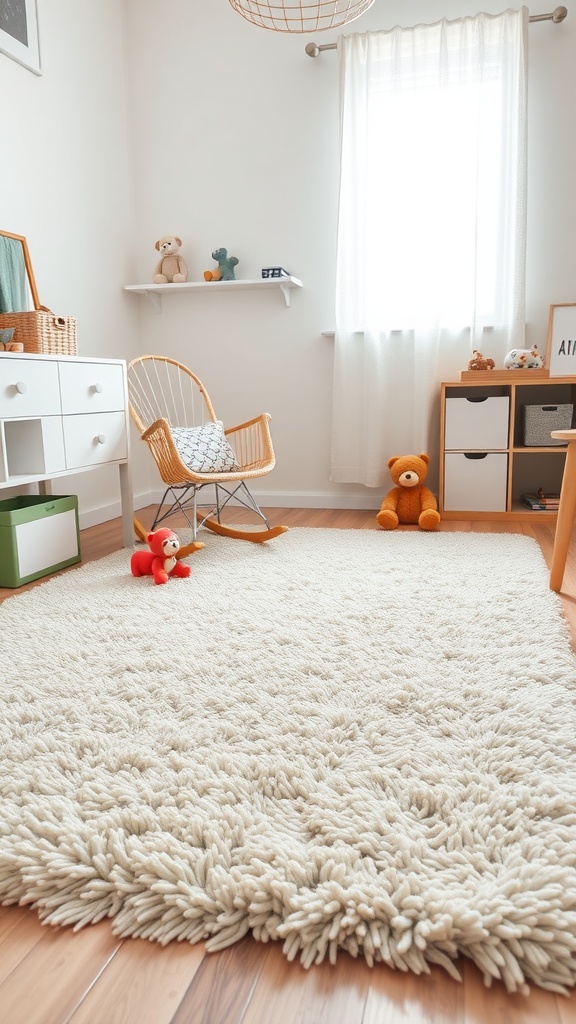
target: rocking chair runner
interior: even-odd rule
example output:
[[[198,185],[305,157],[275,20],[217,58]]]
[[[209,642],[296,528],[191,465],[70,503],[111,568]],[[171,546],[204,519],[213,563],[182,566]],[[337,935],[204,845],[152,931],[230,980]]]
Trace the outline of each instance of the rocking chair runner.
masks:
[[[204,526],[221,535],[258,542],[267,541],[287,531],[285,526],[272,527],[247,487],[245,480],[263,476],[274,468],[275,458],[269,427],[270,416],[266,413],[242,424],[222,431],[209,396],[201,381],[186,366],[168,357],[148,355],[133,360],[128,366],[129,407],[131,415],[154,458],[166,489],[151,529],[178,512],[182,513],[192,530],[193,543],[180,550],[189,553],[204,545],[197,541],[198,528]],[[231,526],[221,522],[222,509],[232,501],[254,512],[265,527],[259,530]],[[214,488],[212,501],[200,503],[198,499],[203,488]],[[136,518],[134,523],[136,535],[144,541],[148,532]],[[205,449],[195,456],[192,450],[201,438]],[[207,472],[207,461],[214,467]]]

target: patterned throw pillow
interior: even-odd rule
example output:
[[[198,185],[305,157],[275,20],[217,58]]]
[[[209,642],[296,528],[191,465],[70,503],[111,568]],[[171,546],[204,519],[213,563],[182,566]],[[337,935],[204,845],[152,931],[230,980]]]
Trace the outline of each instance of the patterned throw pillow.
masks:
[[[196,428],[183,428],[171,427],[171,434],[180,459],[191,470],[198,473],[206,473],[233,472],[241,468],[230,445],[225,437],[223,423],[219,421],[215,421]]]

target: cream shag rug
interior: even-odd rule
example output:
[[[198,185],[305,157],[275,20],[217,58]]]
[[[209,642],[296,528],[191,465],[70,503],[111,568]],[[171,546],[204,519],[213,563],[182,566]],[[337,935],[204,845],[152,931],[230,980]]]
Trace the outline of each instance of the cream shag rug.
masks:
[[[207,939],[210,951],[224,948],[251,930],[258,941],[282,940],[286,955],[310,965],[341,950],[418,974],[436,962],[458,978],[454,962],[461,953],[476,962],[488,982],[501,977],[509,990],[527,991],[528,981],[557,992],[575,984],[576,971],[576,658],[537,543],[512,535],[294,529],[265,546],[207,536],[205,549],[191,557],[192,577],[162,586],[131,577],[127,549],[7,601],[0,609],[3,661],[0,734],[0,901],[34,905],[46,922],[82,926],[108,916],[116,933],[160,941]]]

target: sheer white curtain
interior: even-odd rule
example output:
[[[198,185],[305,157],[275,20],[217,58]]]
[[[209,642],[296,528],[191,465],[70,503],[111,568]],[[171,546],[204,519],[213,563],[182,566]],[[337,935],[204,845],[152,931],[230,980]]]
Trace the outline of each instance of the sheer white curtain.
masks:
[[[526,78],[528,11],[524,8],[409,28],[340,37],[338,42],[341,96],[341,166],[336,289],[336,319],[331,480],[377,486],[389,481],[387,458],[394,454],[437,450],[437,405],[440,380],[455,380],[476,347],[500,366],[509,348],[524,345],[524,297],[526,213]]]

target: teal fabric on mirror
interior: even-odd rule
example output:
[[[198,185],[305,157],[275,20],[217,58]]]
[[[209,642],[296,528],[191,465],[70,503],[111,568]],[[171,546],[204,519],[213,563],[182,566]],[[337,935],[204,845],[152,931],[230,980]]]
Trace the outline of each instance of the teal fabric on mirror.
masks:
[[[0,235],[0,313],[27,311],[30,307],[27,285],[27,278],[23,247],[20,240]]]

